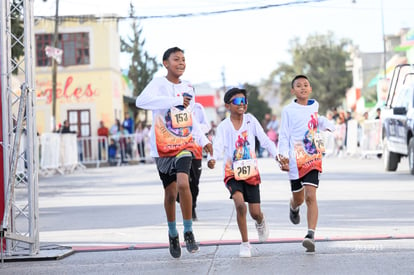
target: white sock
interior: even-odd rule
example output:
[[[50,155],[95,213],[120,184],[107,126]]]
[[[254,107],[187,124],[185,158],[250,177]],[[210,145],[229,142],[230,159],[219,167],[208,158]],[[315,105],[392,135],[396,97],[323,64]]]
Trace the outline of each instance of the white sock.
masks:
[[[292,205],[290,206],[292,210],[296,212],[297,211],[299,210],[299,206],[298,206],[295,208],[292,207]]]
[[[312,237],[313,239],[314,237],[315,230],[313,229],[308,229],[308,235],[309,233]]]

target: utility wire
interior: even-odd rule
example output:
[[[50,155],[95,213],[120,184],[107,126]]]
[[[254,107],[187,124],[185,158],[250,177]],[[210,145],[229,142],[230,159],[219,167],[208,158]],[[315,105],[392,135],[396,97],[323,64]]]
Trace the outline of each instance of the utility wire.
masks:
[[[277,4],[270,4],[259,6],[247,7],[205,12],[185,13],[174,14],[168,15],[160,15],[138,16],[98,16],[90,15],[68,16],[63,16],[59,17],[59,21],[69,21],[90,20],[122,20],[137,19],[141,20],[150,19],[159,19],[178,18],[189,17],[206,16],[222,14],[239,12],[256,10],[260,10],[274,8],[286,6],[293,6],[314,3],[325,2],[330,0],[305,0],[301,1],[296,1]],[[55,20],[53,16],[35,16],[36,19]]]

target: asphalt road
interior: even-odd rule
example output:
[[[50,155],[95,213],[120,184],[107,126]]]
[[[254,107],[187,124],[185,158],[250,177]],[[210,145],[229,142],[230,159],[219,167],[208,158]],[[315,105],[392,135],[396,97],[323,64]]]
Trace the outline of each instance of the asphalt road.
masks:
[[[8,258],[0,267],[0,274],[195,274],[251,274],[255,273],[274,274],[414,274],[412,263],[414,253],[414,177],[409,174],[406,163],[402,163],[396,173],[383,172],[382,160],[375,158],[362,159],[355,157],[341,158],[324,158],[324,168],[318,193],[319,221],[316,235],[317,243],[315,255],[307,255],[300,243],[306,232],[306,223],[292,225],[288,218],[288,203],[290,192],[287,175],[279,170],[274,160],[266,158],[258,160],[262,179],[261,192],[263,209],[270,229],[270,239],[264,244],[258,244],[253,220],[248,218],[249,236],[254,248],[254,257],[241,260],[238,256],[239,235],[233,204],[222,182],[221,164],[214,170],[203,167],[197,210],[199,221],[194,222],[193,227],[197,241],[201,244],[201,251],[193,256],[186,253],[178,260],[170,258],[167,247],[168,242],[166,220],[163,208],[163,190],[154,164],[88,169],[62,176],[43,177],[39,179],[39,226],[41,250],[37,257]],[[177,211],[178,229],[182,238],[182,219],[178,206]],[[304,217],[306,207],[302,207],[301,212]]]

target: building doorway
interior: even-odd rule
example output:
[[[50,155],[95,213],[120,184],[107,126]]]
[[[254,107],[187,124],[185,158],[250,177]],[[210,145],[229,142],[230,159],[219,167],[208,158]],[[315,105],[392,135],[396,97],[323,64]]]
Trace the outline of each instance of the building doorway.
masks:
[[[71,131],[76,131],[78,139],[78,154],[79,160],[81,163],[85,159],[90,159],[92,155],[92,148],[91,139],[86,138],[91,136],[91,117],[89,109],[82,109],[80,110],[67,110],[67,114],[69,125]]]

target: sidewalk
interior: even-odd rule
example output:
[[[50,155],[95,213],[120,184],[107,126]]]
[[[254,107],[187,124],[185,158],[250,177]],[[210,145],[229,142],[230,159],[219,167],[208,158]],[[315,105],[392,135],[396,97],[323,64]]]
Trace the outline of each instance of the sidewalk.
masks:
[[[320,215],[317,233],[317,249],[315,254],[307,255],[300,244],[306,232],[306,222],[294,227],[288,220],[288,202],[290,191],[286,174],[280,172],[273,159],[260,159],[262,206],[270,228],[270,239],[264,244],[258,244],[253,219],[248,218],[249,236],[254,248],[252,259],[240,259],[238,255],[240,239],[233,205],[222,182],[220,162],[214,171],[203,166],[197,211],[199,220],[193,223],[194,232],[201,247],[200,252],[192,255],[188,254],[183,246],[183,255],[178,261],[169,255],[167,247],[168,242],[166,221],[162,203],[163,199],[162,187],[153,164],[89,169],[76,174],[40,178],[40,233],[41,251],[37,257],[24,258],[25,263],[6,262],[0,265],[0,274],[195,274],[250,274],[254,273],[271,274],[413,274],[414,269],[410,263],[414,255],[414,217],[412,176],[402,171],[398,173],[384,173],[381,160],[373,159],[341,159],[327,158],[318,193]],[[181,214],[177,206],[177,222],[181,241],[183,240]],[[399,214],[402,208],[410,213]],[[389,186],[394,186],[390,193]]]

